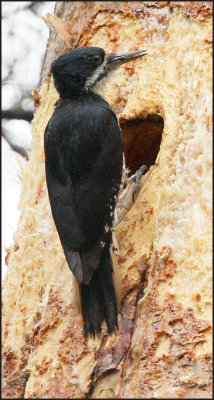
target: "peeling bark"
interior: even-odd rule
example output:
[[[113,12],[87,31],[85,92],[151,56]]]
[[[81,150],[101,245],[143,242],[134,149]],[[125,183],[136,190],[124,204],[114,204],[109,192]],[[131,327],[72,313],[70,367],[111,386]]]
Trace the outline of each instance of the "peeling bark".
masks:
[[[30,158],[22,175],[23,187],[20,202],[21,214],[14,240],[6,255],[8,270],[3,286],[3,398],[212,398],[211,373],[211,278],[212,252],[211,198],[212,188],[211,175],[212,52],[212,2],[57,2],[54,15],[45,17],[50,33],[41,74],[40,89],[35,91],[35,112],[32,124],[33,137]],[[124,191],[118,204],[119,224],[114,228],[119,250],[115,255],[115,283],[120,306],[118,331],[109,338],[105,322],[100,336],[95,338],[84,338],[78,286],[66,263],[51,214],[45,179],[43,141],[44,131],[58,97],[50,75],[50,63],[65,51],[82,45],[99,46],[112,53],[145,48],[149,55],[122,67],[110,80],[105,89],[105,96],[119,117],[126,146],[126,163],[132,174],[143,164],[148,164],[149,170],[141,179],[141,188],[135,203],[131,203],[128,194],[131,184]]]

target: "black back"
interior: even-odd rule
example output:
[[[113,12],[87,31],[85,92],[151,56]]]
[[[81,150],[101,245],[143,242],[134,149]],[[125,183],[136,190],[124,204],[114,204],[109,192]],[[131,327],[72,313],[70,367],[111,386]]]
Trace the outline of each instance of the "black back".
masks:
[[[93,273],[93,269],[97,268],[105,243],[110,243],[111,237],[110,229],[112,225],[114,209],[121,181],[123,162],[123,140],[116,116],[108,104],[99,96],[90,92],[82,96],[76,96],[72,98],[59,100],[45,131],[45,159],[46,175],[49,197],[53,216],[65,254],[68,264],[79,282],[89,282]]]

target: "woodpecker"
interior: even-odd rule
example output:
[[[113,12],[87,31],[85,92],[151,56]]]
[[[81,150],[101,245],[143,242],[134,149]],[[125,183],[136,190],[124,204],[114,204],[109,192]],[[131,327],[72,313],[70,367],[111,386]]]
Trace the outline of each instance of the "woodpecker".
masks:
[[[122,177],[124,145],[119,123],[115,113],[103,97],[100,91],[105,78],[118,67],[122,64],[146,55],[146,50],[115,54],[108,54],[103,48],[86,46],[69,51],[58,58],[50,65],[55,87],[59,94],[59,99],[56,103],[53,114],[48,123],[45,132],[44,141],[46,180],[52,213],[67,263],[80,286],[81,306],[84,324],[84,335],[94,335],[101,332],[101,324],[105,319],[110,335],[117,327],[117,304],[112,274],[113,272],[110,250],[112,239],[112,227],[115,208]]]

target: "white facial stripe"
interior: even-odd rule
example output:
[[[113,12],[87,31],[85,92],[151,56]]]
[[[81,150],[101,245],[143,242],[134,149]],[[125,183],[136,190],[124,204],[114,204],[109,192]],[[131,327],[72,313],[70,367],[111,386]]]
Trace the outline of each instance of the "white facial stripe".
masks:
[[[86,80],[86,84],[85,85],[86,90],[92,86],[93,86],[93,85],[101,74],[102,74],[103,71],[107,62],[108,54],[105,54],[104,60],[102,64],[97,68],[92,76]]]

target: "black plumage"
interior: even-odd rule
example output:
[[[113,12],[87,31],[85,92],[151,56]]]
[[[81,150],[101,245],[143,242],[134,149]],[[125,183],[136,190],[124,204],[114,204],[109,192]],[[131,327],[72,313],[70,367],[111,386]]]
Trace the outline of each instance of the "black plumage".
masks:
[[[44,140],[46,176],[48,190],[52,213],[67,262],[80,285],[81,301],[84,324],[84,333],[94,334],[101,331],[101,324],[104,318],[110,333],[117,327],[117,305],[112,275],[112,267],[110,253],[110,247],[112,238],[111,228],[113,223],[114,211],[121,182],[123,163],[123,139],[116,115],[108,104],[95,90],[96,84],[119,64],[144,55],[139,52],[128,53],[121,55],[107,55],[103,49],[86,47],[73,50],[58,58],[52,65],[52,72],[55,85],[60,95],[60,100],[56,103],[54,112],[46,128]]]

